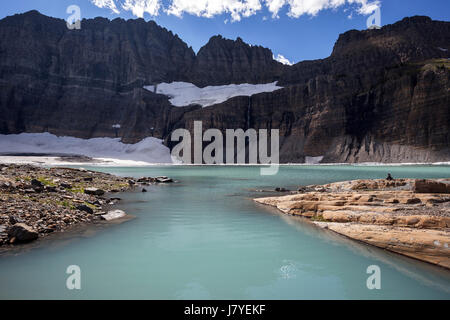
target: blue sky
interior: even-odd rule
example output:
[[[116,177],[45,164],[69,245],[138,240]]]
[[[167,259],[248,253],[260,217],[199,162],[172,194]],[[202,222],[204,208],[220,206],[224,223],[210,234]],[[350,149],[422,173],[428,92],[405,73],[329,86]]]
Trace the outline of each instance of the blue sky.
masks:
[[[393,23],[407,16],[426,15],[436,20],[450,21],[450,0],[277,0],[14,0],[3,0],[0,11],[0,18],[34,9],[47,15],[66,19],[69,15],[65,12],[69,5],[78,5],[81,9],[82,18],[101,16],[112,19],[119,17],[126,19],[136,18],[141,15],[147,20],[153,19],[160,25],[174,32],[196,51],[207,42],[210,37],[217,34],[233,39],[239,36],[248,43],[261,45],[272,49],[275,55],[281,54],[292,62],[328,57],[339,34],[351,29],[365,29],[367,19],[375,5],[381,8],[381,25]]]

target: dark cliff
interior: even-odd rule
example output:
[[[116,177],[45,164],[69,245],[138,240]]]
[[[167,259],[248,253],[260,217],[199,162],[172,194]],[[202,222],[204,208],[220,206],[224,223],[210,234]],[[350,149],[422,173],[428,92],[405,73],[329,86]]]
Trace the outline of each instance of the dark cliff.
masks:
[[[251,46],[245,43],[239,38],[235,41],[223,38],[219,35],[211,38],[207,44],[199,50],[196,59],[189,76],[192,82],[200,86],[225,84],[234,83],[263,83],[272,82],[279,79],[283,69],[283,65],[274,60],[272,52],[268,49],[258,46]]]
[[[34,11],[0,20],[0,134],[47,131],[59,135],[69,135],[84,138],[114,135],[113,124],[121,124],[120,134],[124,142],[134,142],[151,135],[166,139],[176,127],[192,128],[193,120],[202,120],[204,128],[267,128],[280,129],[281,143],[281,161],[286,162],[302,162],[306,156],[325,156],[324,162],[353,162],[372,161],[393,162],[450,161],[450,61],[450,23],[434,21],[426,17],[411,17],[378,30],[350,31],[340,36],[330,57],[326,59],[301,62],[293,66],[285,66],[273,60],[271,51],[262,47],[246,45],[241,39],[233,41],[214,36],[197,54],[175,35],[154,23],[141,20],[102,19],[82,20],[82,30],[67,30],[65,21],[47,17]],[[143,85],[173,81],[188,81],[200,86],[236,83],[264,83],[278,81],[284,89],[251,97],[237,97],[220,104],[203,109],[195,106],[180,108],[172,107],[167,97],[144,90]]]

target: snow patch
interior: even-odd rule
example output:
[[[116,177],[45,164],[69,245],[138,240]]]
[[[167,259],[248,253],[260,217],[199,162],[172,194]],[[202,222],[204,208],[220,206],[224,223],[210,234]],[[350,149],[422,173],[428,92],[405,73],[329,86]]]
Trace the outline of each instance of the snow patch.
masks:
[[[144,89],[170,97],[170,101],[173,106],[179,107],[188,106],[193,104],[197,104],[205,107],[224,102],[234,97],[241,96],[250,96],[265,92],[272,92],[284,88],[277,86],[277,82],[262,84],[234,84],[218,86],[211,86],[200,88],[191,83],[183,82],[173,82],[171,83],[162,83],[155,86],[145,86]]]
[[[314,157],[306,156],[305,159],[305,164],[318,164],[323,160],[324,156],[320,156]]]
[[[151,137],[146,138],[135,144],[125,144],[120,141],[120,138],[103,138],[83,139],[71,137],[60,137],[47,133],[20,133],[22,134],[4,135],[0,135],[0,153],[7,154],[58,154],[81,155],[89,157],[108,161],[116,159],[123,163],[128,163],[131,161],[149,164],[150,163],[171,163],[170,149],[162,144],[162,140]]]
[[[273,59],[285,65],[287,65],[292,66],[293,64],[292,62],[282,55],[280,54],[276,55],[278,56],[273,55]]]

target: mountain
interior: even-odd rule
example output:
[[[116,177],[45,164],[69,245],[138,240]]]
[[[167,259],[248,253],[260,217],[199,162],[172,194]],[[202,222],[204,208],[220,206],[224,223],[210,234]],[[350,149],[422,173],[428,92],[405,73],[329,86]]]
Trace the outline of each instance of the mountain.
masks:
[[[203,129],[266,128],[280,129],[281,162],[303,162],[306,157],[324,156],[323,162],[411,162],[450,161],[450,59],[450,23],[417,16],[405,19],[377,30],[349,31],[339,36],[330,58],[301,62],[289,67],[275,61],[269,49],[244,43],[239,37],[236,41],[214,36],[197,54],[175,35],[151,21],[96,18],[82,21],[81,30],[68,30],[64,20],[47,17],[35,11],[0,19],[0,133],[42,132],[86,138],[114,136],[113,124],[121,124],[119,134],[124,142],[133,143],[151,135],[167,140],[175,128],[192,128],[194,120],[203,121]],[[216,85],[248,83],[257,84],[277,81],[284,88],[270,93],[262,93],[249,97],[235,97],[205,109],[199,106],[173,107],[166,96],[144,89],[144,86],[173,81],[189,82],[201,87]]]

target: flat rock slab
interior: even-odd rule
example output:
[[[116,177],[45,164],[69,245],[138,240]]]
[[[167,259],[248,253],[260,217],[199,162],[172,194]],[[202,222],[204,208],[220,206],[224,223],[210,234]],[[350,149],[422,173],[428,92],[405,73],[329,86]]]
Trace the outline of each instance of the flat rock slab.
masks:
[[[399,227],[369,225],[365,224],[344,223],[313,222],[317,225],[323,228],[331,230],[337,233],[353,239],[357,240],[385,249],[417,259],[441,266],[446,268],[450,268],[450,232],[446,230],[440,230],[418,229]]]
[[[311,218],[315,224],[350,238],[450,269],[450,197],[446,194],[447,186],[450,186],[448,179],[430,180],[398,179],[393,181],[385,180],[359,180],[338,182],[320,186],[307,186],[308,190],[316,190],[284,196],[253,199],[259,203],[275,207],[286,214]],[[317,191],[320,187],[326,191]]]
[[[432,193],[449,194],[450,192],[450,184],[449,182],[444,180],[442,181],[426,180],[427,179],[423,180],[416,180],[414,183],[414,192],[419,193]]]
[[[107,214],[101,215],[101,216],[103,220],[110,221],[123,218],[127,216],[127,215],[124,211],[120,210],[111,210],[113,211],[109,211]]]

